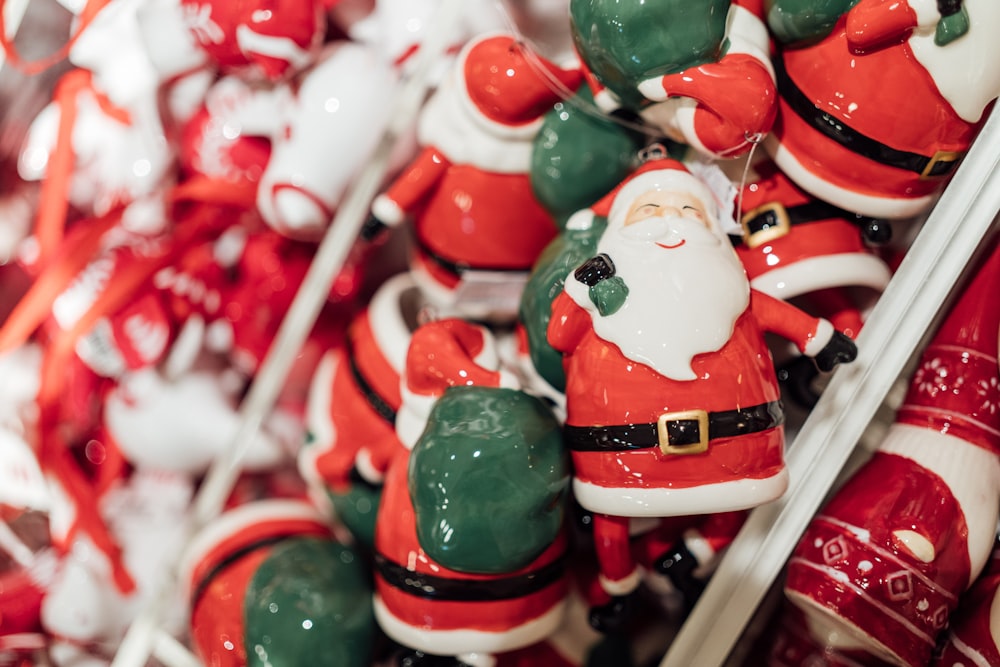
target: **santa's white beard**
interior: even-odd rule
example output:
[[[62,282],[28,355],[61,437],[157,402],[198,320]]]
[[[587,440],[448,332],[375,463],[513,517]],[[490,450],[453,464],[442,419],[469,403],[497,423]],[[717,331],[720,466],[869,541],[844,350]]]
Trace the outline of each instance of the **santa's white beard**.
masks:
[[[600,316],[588,295],[588,287],[571,277],[566,284],[567,291],[574,300],[590,312],[596,335],[618,346],[625,356],[674,380],[693,380],[698,377],[691,368],[692,358],[699,354],[717,351],[731,338],[736,320],[748,307],[750,286],[745,271],[730,246],[699,222],[683,218],[650,218],[625,228],[609,227],[598,244],[597,252],[607,254],[614,262],[617,276],[623,279],[628,289],[626,301],[618,311],[607,316]],[[656,241],[668,245],[684,244],[667,250],[657,245]]]

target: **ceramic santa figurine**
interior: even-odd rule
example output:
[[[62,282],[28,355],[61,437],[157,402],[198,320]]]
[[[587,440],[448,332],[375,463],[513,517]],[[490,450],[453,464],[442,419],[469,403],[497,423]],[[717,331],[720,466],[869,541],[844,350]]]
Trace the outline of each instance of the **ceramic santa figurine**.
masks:
[[[548,637],[561,623],[567,587],[562,558],[566,551],[562,502],[568,489],[568,463],[560,442],[556,420],[541,401],[518,390],[515,377],[500,368],[495,341],[486,329],[454,318],[427,323],[412,334],[402,387],[403,401],[396,420],[397,434],[411,453],[395,458],[386,476],[375,536],[376,558],[375,612],[378,623],[391,639],[417,652],[458,657],[466,665],[492,665],[492,654],[522,648]]]
[[[829,34],[800,47],[797,42],[781,50],[774,60],[780,101],[779,119],[764,145],[783,171],[801,187],[822,200],[852,212],[882,218],[909,218],[925,211],[952,174],[972,142],[987,108],[1000,92],[1000,43],[994,38],[1000,23],[1000,6],[990,0],[963,0],[957,1],[909,0],[897,3],[884,0],[862,0],[856,3],[794,3],[800,6],[842,6]],[[814,31],[795,26],[811,12],[780,11],[786,3],[777,0],[775,35],[814,36],[834,17],[827,16]]]
[[[545,114],[560,97],[562,90],[574,90],[581,80],[578,71],[562,69],[540,58],[512,35],[490,33],[471,41],[459,56],[454,68],[421,113],[418,129],[421,152],[372,205],[375,225],[397,225],[412,218],[416,241],[410,270],[427,299],[445,314],[511,321],[515,316],[525,280],[537,256],[558,231],[553,219],[532,193],[530,163],[533,142]]]
[[[227,511],[206,526],[190,544],[181,561],[182,582],[190,607],[190,623],[194,649],[205,663],[229,667],[256,664],[318,665],[361,667],[370,665],[375,627],[371,609],[371,589],[361,556],[334,539],[324,519],[309,503],[293,499],[258,500]]]
[[[925,665],[959,598],[983,569],[994,545],[1000,501],[1000,387],[997,358],[999,311],[993,296],[1000,277],[1000,255],[994,239],[983,262],[973,267],[973,274],[929,346],[924,351],[898,415],[872,458],[863,465],[813,520],[789,561],[785,594],[806,612],[818,632],[832,628],[846,642],[863,647],[895,665]]]
[[[689,145],[708,158],[733,158],[745,153],[772,127],[776,109],[775,85],[768,55],[768,37],[759,0],[704,0],[694,3],[675,0],[654,3],[601,0],[572,0],[570,4],[574,42],[587,69],[598,106],[608,111],[623,108],[637,115],[671,139]]]
[[[677,161],[650,159],[611,196],[607,228],[596,245],[597,254],[566,277],[564,290],[553,302],[547,340],[564,355],[567,413],[564,436],[574,459],[574,493],[580,505],[594,513],[594,535],[604,588],[619,601],[637,588],[641,576],[628,548],[629,518],[706,514],[746,509],[777,499],[787,487],[787,474],[783,460],[783,415],[773,363],[763,336],[768,331],[789,339],[825,372],[855,357],[855,345],[827,321],[809,316],[787,303],[752,289],[719,221],[718,205],[710,189]]]
[[[798,187],[764,154],[757,153],[763,158],[755,162],[740,198],[742,208],[740,237],[731,236],[738,256],[750,279],[752,287],[777,298],[791,300],[808,312],[829,319],[836,329],[856,338],[868,313],[889,282],[892,274],[889,266],[878,250],[892,239],[888,220],[860,216],[818,199]],[[779,374],[786,397],[805,407],[812,407],[820,395],[812,385],[817,373],[814,365],[794,356],[787,359],[780,349],[774,349],[780,369]]]
[[[344,344],[326,352],[315,371],[310,388],[307,410],[308,437],[298,456],[298,468],[321,506],[332,505],[333,512],[360,542],[370,547],[373,543],[379,494],[388,467],[396,456],[404,452],[395,431],[395,419],[401,404],[400,381],[412,333],[417,328],[422,300],[418,289],[408,273],[400,273],[380,286],[363,312],[352,320]]]

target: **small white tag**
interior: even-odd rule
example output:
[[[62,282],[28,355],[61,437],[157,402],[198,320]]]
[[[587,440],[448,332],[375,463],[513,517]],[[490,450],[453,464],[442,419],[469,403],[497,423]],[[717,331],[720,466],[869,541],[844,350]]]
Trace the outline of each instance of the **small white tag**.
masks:
[[[455,292],[454,308],[462,312],[468,312],[472,316],[484,316],[515,317],[519,309],[522,294],[529,277],[529,272],[483,271],[467,271],[463,273]]]
[[[716,163],[698,160],[684,163],[692,174],[704,182],[715,196],[719,209],[718,221],[723,233],[740,235],[742,231],[735,217],[735,208],[738,191],[730,178]]]

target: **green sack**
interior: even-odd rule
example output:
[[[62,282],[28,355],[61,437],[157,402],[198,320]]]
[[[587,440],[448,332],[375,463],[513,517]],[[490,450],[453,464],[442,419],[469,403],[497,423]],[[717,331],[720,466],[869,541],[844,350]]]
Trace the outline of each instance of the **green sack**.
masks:
[[[563,447],[559,425],[549,409],[539,399],[517,390],[475,386],[450,387],[433,406],[426,428],[411,452],[408,473],[409,490],[415,513],[418,542],[430,558],[448,569],[468,573],[496,574],[516,571],[530,564],[554,542],[562,528],[569,478],[568,458]]]

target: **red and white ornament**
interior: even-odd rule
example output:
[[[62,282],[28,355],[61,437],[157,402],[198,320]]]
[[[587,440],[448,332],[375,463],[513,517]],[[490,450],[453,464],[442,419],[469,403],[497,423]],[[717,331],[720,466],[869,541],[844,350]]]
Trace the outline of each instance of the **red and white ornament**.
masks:
[[[1000,278],[1000,254],[994,244],[922,356],[898,415],[873,457],[858,470],[811,523],[789,563],[785,594],[812,617],[817,626],[834,627],[851,642],[866,645],[869,651],[898,665],[925,665],[960,596],[983,570],[993,547],[1000,504],[1000,382],[998,378],[997,352],[1000,312],[991,296]]]
[[[512,320],[516,314],[524,284],[537,255],[557,233],[555,222],[533,194],[530,178],[531,151],[544,114],[561,98],[554,81],[572,91],[581,80],[578,71],[564,70],[530,52],[529,47],[508,34],[486,34],[467,43],[451,72],[421,112],[418,129],[421,152],[373,204],[372,213],[381,223],[394,226],[412,218],[415,242],[410,271],[428,300],[445,315]]]
[[[812,317],[787,303],[753,290],[718,221],[718,205],[706,185],[675,160],[650,160],[612,194],[608,227],[597,244],[598,255],[567,277],[564,290],[553,302],[547,340],[565,356],[567,417],[563,435],[572,452],[574,467],[573,489],[578,503],[595,513],[595,534],[607,534],[596,543],[606,592],[619,596],[629,594],[639,584],[639,572],[627,545],[628,517],[660,517],[724,512],[750,508],[778,498],[788,485],[783,456],[783,418],[773,363],[763,333],[772,332],[793,341],[803,354],[821,359],[826,370],[853,357],[853,344],[824,320]]]

